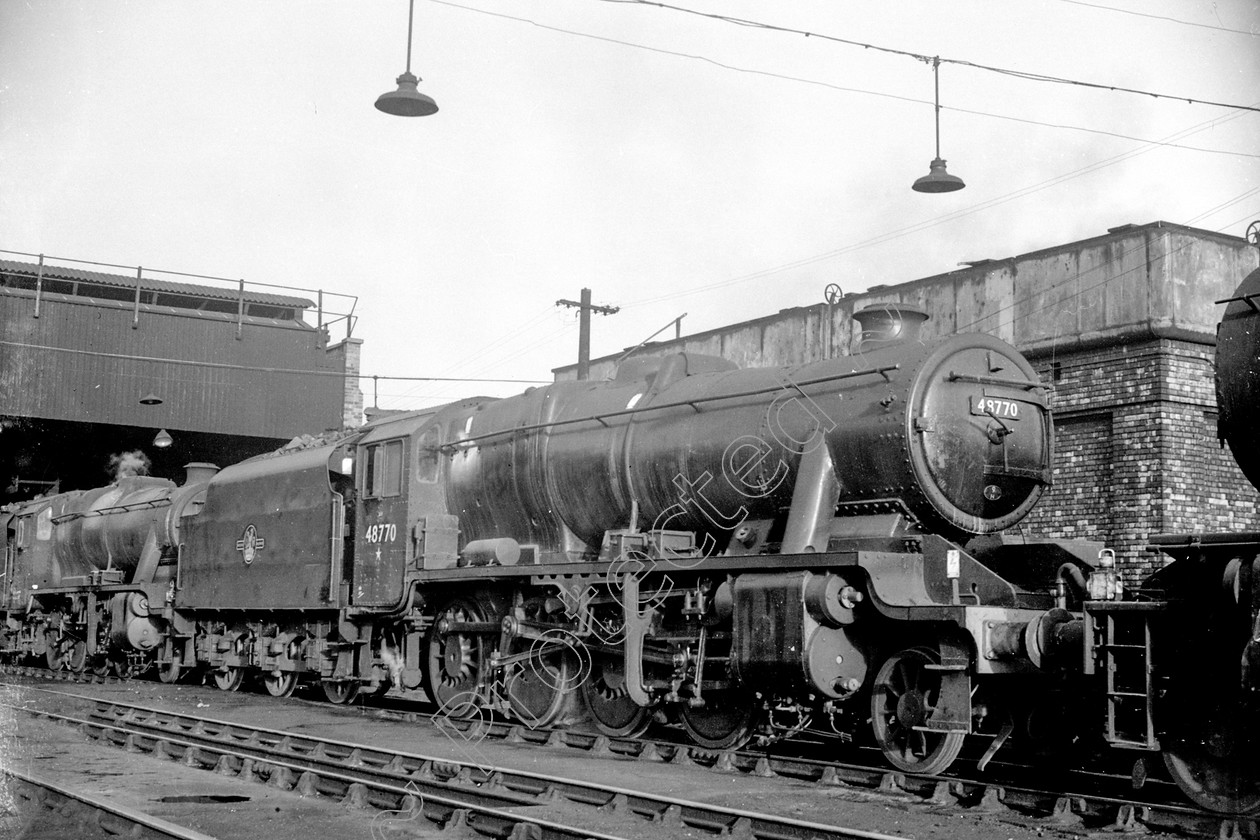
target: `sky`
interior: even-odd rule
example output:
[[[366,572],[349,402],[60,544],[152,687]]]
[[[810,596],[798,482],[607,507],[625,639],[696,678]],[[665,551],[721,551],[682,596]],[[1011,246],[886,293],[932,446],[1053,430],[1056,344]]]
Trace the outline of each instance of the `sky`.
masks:
[[[357,296],[355,336],[362,339],[364,375],[518,380],[433,382],[364,381],[368,404],[412,410],[475,394],[507,396],[577,360],[577,312],[555,304],[590,287],[594,303],[621,309],[592,319],[592,357],[621,352],[681,317],[684,335],[820,302],[829,283],[851,293],[953,271],[962,261],[1012,256],[1102,234],[1110,227],[1161,220],[1239,236],[1260,216],[1260,112],[1260,60],[1260,0],[1093,0],[830,2],[677,0],[673,5],[599,0],[415,0],[411,68],[441,110],[423,119],[388,116],[372,106],[407,66],[406,0],[217,0],[212,4],[161,0],[0,0],[0,250],[221,277]],[[940,154],[968,186],[952,194],[921,194],[909,189],[934,156],[933,56],[940,56]],[[1028,74],[1102,86],[1042,81]]]

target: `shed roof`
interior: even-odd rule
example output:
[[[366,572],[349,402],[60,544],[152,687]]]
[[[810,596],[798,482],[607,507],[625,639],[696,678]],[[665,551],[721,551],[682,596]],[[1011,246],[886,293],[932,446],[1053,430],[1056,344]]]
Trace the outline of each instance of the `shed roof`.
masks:
[[[239,289],[169,281],[140,276],[140,290],[207,299],[236,301],[242,297]],[[42,268],[42,276],[47,279],[89,283],[117,288],[134,289],[137,283],[137,278],[97,271],[45,264]],[[315,303],[305,298],[254,291],[247,284],[243,296],[245,302],[271,306],[300,309],[312,308]],[[39,265],[0,258],[0,274],[11,274],[34,278],[39,275],[41,270]]]

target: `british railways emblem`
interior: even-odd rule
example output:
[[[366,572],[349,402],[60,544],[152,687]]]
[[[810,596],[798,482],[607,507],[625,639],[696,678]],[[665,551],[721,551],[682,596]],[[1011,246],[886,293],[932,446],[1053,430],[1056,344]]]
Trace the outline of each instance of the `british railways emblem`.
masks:
[[[245,529],[241,539],[236,542],[236,550],[242,552],[244,563],[248,566],[253,562],[257,555],[265,546],[265,539],[259,536],[254,525],[250,524]]]

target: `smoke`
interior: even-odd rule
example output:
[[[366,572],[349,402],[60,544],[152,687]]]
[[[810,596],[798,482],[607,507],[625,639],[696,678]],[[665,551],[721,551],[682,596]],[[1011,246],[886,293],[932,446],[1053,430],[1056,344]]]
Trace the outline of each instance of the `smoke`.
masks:
[[[141,450],[135,450],[110,456],[109,468],[112,472],[116,481],[126,477],[137,476],[149,476],[151,461]]]

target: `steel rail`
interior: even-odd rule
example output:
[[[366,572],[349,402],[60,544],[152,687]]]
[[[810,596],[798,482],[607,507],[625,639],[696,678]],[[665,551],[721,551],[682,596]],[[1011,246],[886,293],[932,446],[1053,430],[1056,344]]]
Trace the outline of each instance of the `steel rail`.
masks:
[[[412,778],[404,785],[371,780],[361,767],[337,765],[341,772],[330,769],[308,770],[299,763],[273,759],[260,760],[250,755],[247,749],[168,735],[149,737],[124,724],[113,724],[7,704],[0,705],[76,727],[86,735],[134,752],[150,753],[158,757],[179,761],[188,766],[264,783],[281,790],[336,799],[353,806],[400,814],[404,822],[423,817],[444,830],[464,826],[480,834],[511,840],[624,840],[616,836],[535,817],[525,816],[447,796],[419,793],[420,778]]]
[[[1207,812],[1189,805],[1101,795],[1095,783],[1086,783],[1087,791],[1040,790],[992,780],[906,774],[886,768],[784,755],[771,755],[755,750],[714,751],[693,745],[637,738],[619,738],[567,729],[532,728],[517,723],[483,720],[459,721],[420,711],[376,708],[373,713],[381,719],[444,726],[454,739],[477,739],[574,750],[590,755],[603,755],[702,768],[717,773],[786,778],[815,784],[908,794],[940,805],[1005,810],[1041,817],[1056,825],[1109,825],[1118,830],[1170,831],[1209,837],[1242,837],[1251,820]],[[0,672],[28,674],[55,681],[73,680],[69,674],[38,668],[0,666]],[[48,689],[35,689],[95,702],[99,699]],[[1119,785],[1130,780],[1107,776],[1106,781]]]
[[[492,825],[497,836],[507,836],[520,825],[537,825],[543,838],[602,839],[607,835],[501,810],[486,803],[515,807],[567,802],[610,815],[638,817],[658,825],[697,829],[713,835],[735,835],[762,840],[901,840],[895,836],[712,805],[535,773],[367,746],[145,708],[134,705],[100,700],[93,719],[86,720],[30,709],[24,711],[71,722],[93,736],[93,727],[101,729],[101,737],[113,744],[219,770],[260,777],[272,786],[353,799],[401,811],[416,811],[418,798],[429,819],[445,826],[457,809],[467,811],[466,822]]]
[[[429,756],[310,736],[145,708],[132,704],[98,700],[98,709],[112,710],[111,725],[124,725],[154,733],[154,737],[167,737],[167,733],[199,735],[220,743],[258,749],[265,760],[272,761],[269,755],[278,756],[280,761],[326,762],[343,770],[348,764],[356,775],[393,777],[398,781],[425,784],[446,795],[500,798],[514,805],[535,805],[557,798],[609,812],[633,814],[655,823],[672,822],[717,834],[735,833],[767,840],[829,840],[892,840],[892,836],[651,794],[528,771],[519,771],[478,762]]]
[[[217,840],[212,836],[88,794],[73,790],[8,766],[0,766],[0,773],[18,782],[13,788],[15,796],[31,803],[33,807],[48,811],[56,810],[65,818],[65,805],[80,813],[78,821],[86,827],[109,836],[123,836],[138,840],[161,838],[165,840]]]

